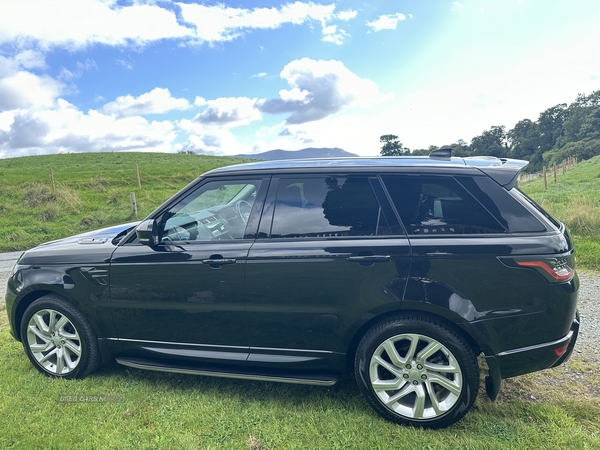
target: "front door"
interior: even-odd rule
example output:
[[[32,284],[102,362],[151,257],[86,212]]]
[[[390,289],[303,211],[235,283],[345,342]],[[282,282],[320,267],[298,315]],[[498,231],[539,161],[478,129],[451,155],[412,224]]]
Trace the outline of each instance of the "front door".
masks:
[[[244,312],[244,272],[248,252],[254,237],[247,231],[262,203],[261,197],[266,189],[267,180],[259,178],[245,179],[207,181],[156,216],[156,224],[160,231],[160,244],[151,247],[134,242],[118,247],[113,256],[110,269],[111,304],[118,340],[145,348],[160,348],[161,343],[190,346],[197,350],[185,350],[185,357],[217,357],[220,352],[237,352],[241,361],[247,356],[243,350],[247,345]],[[178,353],[174,350],[163,350],[172,356]]]

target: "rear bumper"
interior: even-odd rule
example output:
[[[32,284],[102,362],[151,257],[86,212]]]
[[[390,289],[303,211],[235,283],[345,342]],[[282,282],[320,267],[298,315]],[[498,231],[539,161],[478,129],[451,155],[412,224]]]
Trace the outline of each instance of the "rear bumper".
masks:
[[[541,344],[505,351],[495,355],[495,359],[498,365],[502,378],[507,378],[558,366],[567,360],[571,355],[578,336],[580,322],[578,313],[577,312],[567,335],[558,340]]]

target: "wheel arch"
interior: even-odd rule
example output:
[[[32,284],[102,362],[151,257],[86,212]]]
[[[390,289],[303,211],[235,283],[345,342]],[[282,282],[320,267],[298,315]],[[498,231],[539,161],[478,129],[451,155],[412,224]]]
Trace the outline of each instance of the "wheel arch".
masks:
[[[44,287],[40,287],[40,288],[29,292],[22,297],[18,303],[15,313],[15,321],[17,337],[20,342],[22,339],[20,328],[22,319],[25,312],[30,305],[37,300],[47,295],[52,294],[58,296],[69,303],[73,307],[83,312],[82,308],[79,302],[75,301],[63,292],[58,291]],[[98,330],[90,320],[90,323],[96,334],[98,334]]]
[[[33,302],[42,297],[49,294],[55,294],[60,295],[53,291],[48,289],[43,289],[41,290],[37,290],[27,293],[19,302],[16,309],[14,318],[15,322],[15,332],[19,341],[22,341],[21,330],[21,322],[24,314],[26,310]]]
[[[479,355],[483,350],[473,335],[470,334],[465,327],[461,326],[445,317],[441,315],[426,311],[415,309],[402,309],[391,311],[372,317],[360,325],[358,329],[353,334],[348,344],[346,352],[345,367],[346,372],[351,373],[353,370],[356,353],[361,340],[366,333],[380,322],[391,317],[409,315],[413,314],[438,320],[455,330],[465,341],[469,346],[475,355]]]

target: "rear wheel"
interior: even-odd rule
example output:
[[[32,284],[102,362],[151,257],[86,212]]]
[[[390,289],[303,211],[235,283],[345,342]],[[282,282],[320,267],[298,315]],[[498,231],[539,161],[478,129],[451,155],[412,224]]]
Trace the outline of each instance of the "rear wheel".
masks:
[[[21,322],[21,338],[26,353],[33,365],[41,372],[49,376],[64,378],[82,378],[96,369],[99,364],[99,354],[97,340],[95,333],[81,312],[60,296],[53,294],[42,297],[31,304],[26,310]]]
[[[457,332],[443,322],[420,315],[409,315],[388,319],[378,324],[364,336],[358,348],[355,364],[355,375],[360,388],[370,405],[383,417],[398,423],[430,428],[438,428],[448,426],[463,417],[473,405],[478,391],[479,375],[477,360],[471,348]]]

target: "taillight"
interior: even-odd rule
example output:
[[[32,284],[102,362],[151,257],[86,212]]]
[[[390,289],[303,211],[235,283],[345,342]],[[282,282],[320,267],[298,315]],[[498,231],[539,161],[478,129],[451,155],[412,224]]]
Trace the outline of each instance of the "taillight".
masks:
[[[519,260],[515,261],[518,266],[523,267],[530,267],[535,269],[547,278],[550,277],[551,281],[567,281],[573,276],[574,270],[569,264],[568,258],[535,258],[537,259]]]

